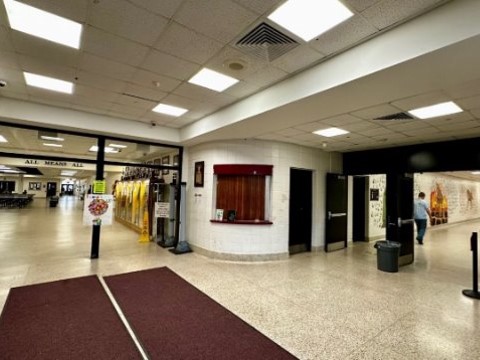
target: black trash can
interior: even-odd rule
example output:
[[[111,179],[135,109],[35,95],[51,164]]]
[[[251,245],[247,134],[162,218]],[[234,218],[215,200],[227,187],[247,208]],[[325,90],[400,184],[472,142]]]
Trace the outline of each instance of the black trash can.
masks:
[[[383,240],[381,241],[377,241],[374,246],[377,250],[377,266],[378,270],[389,272],[398,272],[399,266],[399,256],[401,244],[397,242]]]
[[[56,207],[58,203],[59,199],[59,197],[55,196],[51,196],[49,202],[49,206],[52,207]]]

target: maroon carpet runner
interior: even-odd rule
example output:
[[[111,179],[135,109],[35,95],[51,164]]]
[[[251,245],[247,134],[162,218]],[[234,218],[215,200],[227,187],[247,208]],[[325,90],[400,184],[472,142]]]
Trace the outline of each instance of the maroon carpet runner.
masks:
[[[146,350],[151,359],[190,359],[201,360],[228,359],[255,360],[253,359],[269,360],[296,359],[295,357],[183,279],[166,267],[107,277],[104,279],[140,341]]]
[[[13,288],[10,291],[0,319],[0,356],[1,360],[12,359],[66,359],[70,360],[81,359],[93,359],[97,360],[108,359],[141,359],[140,355],[99,281],[96,276],[83,277],[35,285]]]

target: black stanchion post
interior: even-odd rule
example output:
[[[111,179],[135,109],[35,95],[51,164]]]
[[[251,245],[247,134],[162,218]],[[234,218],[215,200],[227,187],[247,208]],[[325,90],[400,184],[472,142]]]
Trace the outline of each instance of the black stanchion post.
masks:
[[[471,239],[471,251],[473,252],[472,256],[473,260],[473,287],[472,291],[467,289],[462,291],[462,293],[466,296],[477,299],[480,299],[480,294],[478,290],[478,234],[477,232],[473,232],[470,241]]]
[[[103,180],[104,176],[105,144],[105,137],[99,137],[97,145],[98,145],[97,157],[96,170],[96,180]],[[90,259],[97,259],[99,256],[99,250],[100,234],[101,224],[94,224],[92,228],[92,237],[91,250]]]

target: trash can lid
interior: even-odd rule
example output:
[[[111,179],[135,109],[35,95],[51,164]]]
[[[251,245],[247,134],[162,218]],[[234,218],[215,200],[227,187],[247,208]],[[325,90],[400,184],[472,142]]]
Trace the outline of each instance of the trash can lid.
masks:
[[[401,243],[392,241],[384,240],[380,241],[377,241],[375,244],[375,248],[380,248],[378,247],[387,248],[399,248],[401,247]]]

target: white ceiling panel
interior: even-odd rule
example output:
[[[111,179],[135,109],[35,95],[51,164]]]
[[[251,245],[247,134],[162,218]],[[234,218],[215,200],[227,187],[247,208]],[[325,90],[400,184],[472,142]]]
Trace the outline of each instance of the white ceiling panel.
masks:
[[[260,1],[256,0],[235,0],[233,1],[240,5],[260,15],[263,14],[269,14],[274,11],[276,7],[277,7],[284,2],[281,0],[264,0]]]
[[[257,19],[258,15],[247,9],[229,0],[213,0],[207,1],[187,0],[175,15],[174,20],[200,33],[224,43],[229,42],[253,22]]]
[[[147,0],[128,0],[133,4],[148,11],[156,14],[161,15],[169,19],[172,18],[175,13],[182,4],[182,0],[172,1]]]
[[[361,119],[350,114],[345,114],[341,115],[326,119],[323,119],[321,122],[324,124],[328,124],[334,126],[344,126],[349,124],[353,124],[361,122]]]
[[[167,94],[167,92],[161,91],[153,87],[149,88],[133,84],[128,84],[126,88],[124,89],[123,93],[134,96],[132,99],[136,99],[134,97],[144,98],[142,99],[138,99],[139,101],[146,100],[152,100],[148,102],[154,105],[162,100]]]
[[[51,77],[62,80],[73,82],[76,75],[76,71],[74,67],[63,66],[50,62],[46,61],[43,59],[35,57],[23,55],[19,55],[18,58],[22,71],[24,71],[42,75]]]
[[[96,89],[101,89],[119,93],[123,91],[126,85],[125,81],[118,80],[98,74],[91,73],[91,72],[79,70],[77,74],[76,84],[84,85],[85,86],[89,86]]]
[[[383,0],[368,8],[364,11],[362,11],[361,15],[374,26],[379,29],[383,29],[397,23],[421,13],[427,9],[435,6],[446,1],[432,0],[404,0],[400,1],[396,0]]]
[[[154,47],[162,52],[171,54],[182,59],[201,64],[205,62],[217,53],[225,46],[225,44],[198,33],[186,27],[175,22],[171,22]]]
[[[480,78],[476,78],[464,83],[445,88],[445,92],[451,96],[452,98],[457,99],[474,96],[475,95],[480,95]]]
[[[276,82],[286,77],[288,73],[280,69],[273,67],[268,67],[268,66],[261,69],[255,73],[249,76],[244,80],[249,83],[250,83],[262,88],[268,85]]]
[[[89,18],[91,25],[98,28],[119,36],[151,47],[168,24],[168,19],[162,16],[157,15],[137,4],[124,0],[118,0],[114,1],[100,1],[93,4]]]
[[[131,79],[136,70],[134,67],[93,55],[87,53],[83,53],[80,62],[79,69],[96,74],[98,74],[120,80],[125,80],[127,81]]]
[[[310,46],[322,53],[328,55],[335,53],[350,46],[357,43],[363,39],[368,37],[378,31],[378,29],[370,24],[367,20],[360,16],[356,17],[354,16],[325,33],[310,42]]]
[[[476,95],[474,96],[473,96],[462,99],[457,100],[456,103],[464,110],[471,110],[480,107],[480,95]]]
[[[161,91],[168,92],[173,91],[181,82],[180,80],[148,71],[147,70],[139,69],[134,74],[130,81],[135,84],[145,87]]]
[[[85,42],[82,48],[87,52],[108,59],[134,66],[138,66],[143,60],[149,51],[147,46],[110,34],[102,30],[97,29],[89,25],[85,30],[84,36]]]
[[[360,12],[372,6],[381,1],[382,0],[344,0],[343,3],[353,11],[354,10]]]
[[[197,72],[201,69],[201,66],[192,62],[189,62],[163,52],[152,50],[145,59],[141,66],[144,69],[149,70],[157,74],[161,74],[181,80],[186,80],[193,76]]]
[[[129,106],[133,108],[135,108],[135,112],[136,114],[138,109],[146,111],[147,110],[152,110],[157,104],[157,102],[147,101],[133,97],[124,95],[119,95],[117,99],[115,101],[116,104],[120,104],[124,106]]]
[[[192,99],[198,102],[206,102],[221,105],[225,105],[231,103],[237,99],[230,95],[224,93],[220,93],[203,87],[188,83],[184,83],[177,88],[173,93],[173,94],[182,96],[186,98]]]
[[[87,86],[76,84],[75,87],[75,94],[85,98],[89,98],[96,99],[107,102],[113,102],[120,96],[117,92],[112,92],[101,89],[97,89]]]
[[[258,91],[258,87],[252,84],[247,83],[243,81],[239,81],[234,85],[224,91],[225,94],[228,94],[236,98],[243,98],[253,94],[257,92]]]
[[[366,120],[372,120],[376,118],[401,112],[402,110],[390,104],[381,104],[376,106],[363,109],[351,112],[351,114],[359,118]]]
[[[438,91],[434,92],[430,92],[425,94],[420,94],[416,96],[407,98],[392,102],[392,105],[404,111],[409,111],[413,109],[440,103],[448,101],[450,98],[447,94],[442,91]]]

